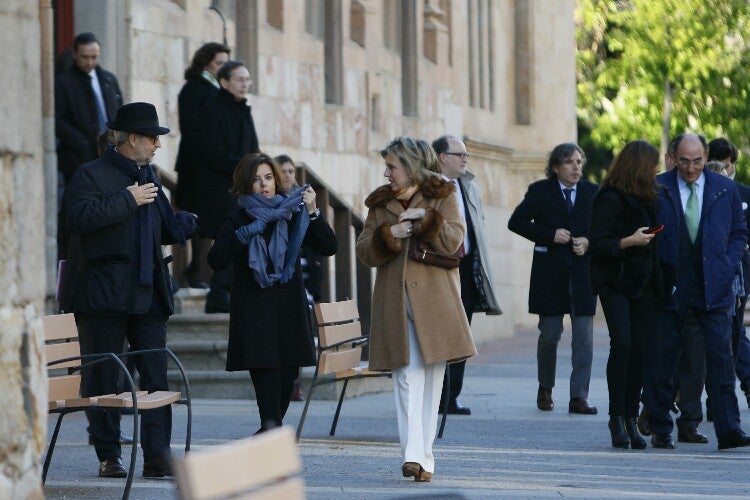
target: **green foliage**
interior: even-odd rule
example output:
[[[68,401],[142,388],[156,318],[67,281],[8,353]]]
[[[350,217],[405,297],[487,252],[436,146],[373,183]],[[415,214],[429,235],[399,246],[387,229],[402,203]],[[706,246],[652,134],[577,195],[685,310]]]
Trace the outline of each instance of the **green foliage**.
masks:
[[[578,120],[586,142],[616,153],[628,140],[643,139],[660,146],[664,132],[669,137],[688,131],[702,133],[709,138],[725,136],[742,150],[737,174],[743,179],[750,177],[750,143],[746,134],[750,127],[750,55],[748,49],[750,38],[750,2],[740,0],[577,0],[576,17]],[[665,106],[668,87],[671,91],[671,102]],[[666,118],[667,130],[662,130]]]

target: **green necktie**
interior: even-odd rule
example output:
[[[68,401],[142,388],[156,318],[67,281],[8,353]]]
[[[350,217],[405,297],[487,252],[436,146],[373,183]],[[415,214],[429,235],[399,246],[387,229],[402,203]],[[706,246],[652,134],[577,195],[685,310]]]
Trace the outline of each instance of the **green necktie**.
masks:
[[[685,219],[690,236],[691,242],[695,242],[697,236],[700,219],[698,209],[698,201],[695,189],[695,183],[688,183],[687,185],[691,191],[686,205],[685,214]]]

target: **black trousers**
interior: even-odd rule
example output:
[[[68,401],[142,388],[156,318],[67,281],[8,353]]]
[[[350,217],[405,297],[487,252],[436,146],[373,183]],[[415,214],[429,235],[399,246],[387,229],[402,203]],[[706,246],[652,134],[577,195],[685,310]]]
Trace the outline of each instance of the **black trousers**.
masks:
[[[285,415],[289,406],[294,382],[298,375],[299,367],[283,367],[279,368],[273,368],[253,369],[249,370],[256,395],[256,401],[258,406],[262,431],[281,426]]]
[[[138,315],[106,315],[76,314],[82,353],[87,354],[110,352],[120,353],[126,338],[132,350],[163,348],[166,343],[166,324],[168,313],[159,300],[154,300],[149,311]],[[172,420],[170,406],[140,412],[141,443],[145,461],[169,457]],[[100,410],[90,412],[90,430],[99,461],[121,457],[121,449],[119,441],[120,429],[120,410]],[[83,396],[101,395],[119,392],[121,370],[114,362],[106,362],[91,367],[82,374],[84,381],[82,388]],[[155,353],[135,357],[136,366],[140,376],[140,389],[149,392],[168,389],[167,372],[167,358],[165,353]]]
[[[472,265],[473,259],[471,255],[467,255],[461,261],[459,268],[461,287],[461,298],[463,307],[469,324],[471,324],[473,314],[478,298],[478,294],[473,279],[473,272]],[[449,402],[455,402],[462,391],[466,360],[455,363],[447,364],[446,375],[450,379]],[[443,407],[442,395],[441,400],[440,407]],[[445,386],[442,393],[440,394],[444,394]]]
[[[609,395],[609,416],[637,417],[643,381],[643,374],[646,339],[655,335],[655,293],[648,287],[640,298],[632,299],[621,293],[615,292],[600,295],[600,299],[608,327],[610,339],[610,351],[606,370]]]

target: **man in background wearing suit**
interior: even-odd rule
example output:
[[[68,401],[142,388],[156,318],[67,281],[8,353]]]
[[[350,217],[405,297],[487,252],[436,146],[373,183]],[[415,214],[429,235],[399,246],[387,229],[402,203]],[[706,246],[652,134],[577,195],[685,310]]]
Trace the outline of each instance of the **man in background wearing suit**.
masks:
[[[469,325],[474,312],[484,312],[491,315],[502,314],[496,296],[484,225],[484,216],[480,192],[474,180],[474,175],[465,170],[469,157],[465,145],[458,137],[445,135],[433,141],[432,146],[437,155],[444,179],[455,184],[459,208],[463,215],[467,226],[467,230],[464,242],[464,254],[459,267],[461,287],[461,298]],[[471,415],[471,409],[458,403],[457,399],[462,390],[465,367],[465,361],[448,365],[448,375],[450,384],[448,406],[447,410],[449,414]],[[439,408],[442,413],[445,402],[441,402]]]
[[[590,257],[588,253],[588,237],[592,213],[592,202],[599,187],[582,178],[582,169],[585,163],[585,154],[577,144],[565,143],[555,147],[550,154],[546,170],[547,179],[532,183],[523,199],[509,219],[507,228],[535,243],[530,282],[529,313],[540,315],[538,325],[540,332],[537,349],[539,387],[537,395],[537,407],[543,411],[552,411],[554,404],[551,395],[555,382],[557,348],[563,329],[563,316],[569,313],[572,325],[572,370],[570,381],[569,413],[596,415],[597,409],[589,404],[588,398],[593,352],[593,317],[596,307],[596,298],[592,290],[590,275]]]

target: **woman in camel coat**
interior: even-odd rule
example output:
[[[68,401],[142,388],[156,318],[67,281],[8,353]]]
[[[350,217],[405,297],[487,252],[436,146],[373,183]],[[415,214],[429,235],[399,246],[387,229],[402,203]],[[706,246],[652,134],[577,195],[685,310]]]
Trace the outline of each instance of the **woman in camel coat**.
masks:
[[[458,269],[448,269],[415,261],[408,257],[410,240],[429,242],[437,253],[448,256],[455,254],[462,245],[466,228],[458,207],[453,185],[444,181],[436,172],[437,158],[427,142],[407,137],[398,137],[380,152],[386,163],[385,176],[390,183],[378,188],[369,195],[365,203],[369,210],[363,231],[357,240],[356,253],[364,264],[378,269],[373,297],[370,342],[370,369],[393,371],[399,434],[404,460],[402,471],[403,477],[414,477],[416,481],[429,481],[434,470],[432,447],[437,424],[437,414],[446,362],[461,361],[476,353],[461,300]]]

